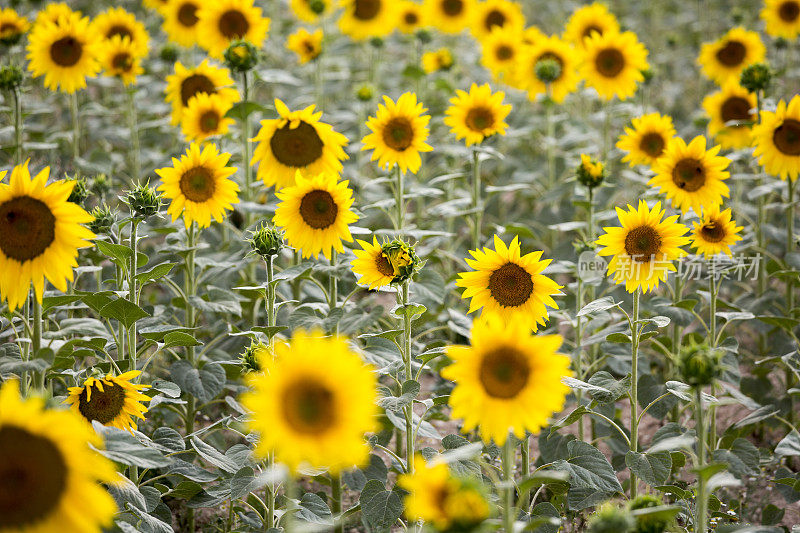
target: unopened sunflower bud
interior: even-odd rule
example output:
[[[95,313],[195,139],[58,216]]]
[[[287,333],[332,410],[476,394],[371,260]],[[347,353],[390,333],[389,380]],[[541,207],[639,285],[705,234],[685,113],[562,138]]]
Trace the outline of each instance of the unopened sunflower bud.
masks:
[[[374,93],[374,89],[372,85],[368,84],[364,84],[357,89],[356,95],[359,100],[366,102],[372,100]]]
[[[104,204],[104,205],[95,207],[90,214],[95,218],[89,224],[89,229],[96,234],[109,234],[115,221],[115,215],[109,206]]]
[[[431,31],[427,29],[421,29],[416,32],[417,39],[423,44],[426,44],[431,42],[433,38]]]
[[[545,58],[538,61],[537,62],[534,68],[535,76],[543,83],[548,84],[554,82],[561,76],[562,68],[561,64],[556,60],[552,58]]]
[[[75,176],[65,176],[65,181],[74,183],[72,190],[68,198],[69,202],[81,205],[90,196],[90,192],[87,180],[85,177],[78,174],[73,175]]]
[[[783,37],[777,37],[773,42],[774,45],[776,49],[780,50],[784,50],[788,48],[790,44],[788,40]]]
[[[154,187],[150,187],[149,181],[143,184],[139,183],[134,188],[127,192],[123,200],[129,207],[133,217],[143,220],[156,214],[159,210],[162,204],[161,196]]]
[[[653,79],[654,77],[654,73],[652,69],[649,68],[641,71],[644,79],[643,82],[646,85],[650,83]]]
[[[247,41],[241,40],[234,40],[224,52],[225,63],[231,70],[239,72],[246,72],[254,68],[258,62],[258,51],[254,45]]]
[[[378,49],[383,48],[384,44],[384,40],[382,38],[378,37],[373,37],[370,39],[370,43],[374,48]]]
[[[448,531],[468,532],[473,530],[480,524],[490,517],[492,511],[488,499],[488,494],[483,484],[471,477],[456,476],[451,479],[446,496],[442,504],[442,511],[451,523]]]
[[[700,387],[712,384],[714,380],[718,378],[721,372],[721,352],[715,349],[711,349],[708,345],[692,343],[681,348],[679,367],[681,378],[685,383],[696,387]]]
[[[102,173],[98,174],[93,178],[91,186],[91,191],[95,194],[102,197],[106,195],[111,189],[112,185],[109,179],[106,174]]]
[[[410,279],[421,267],[423,263],[418,258],[412,246],[400,240],[394,240],[382,245],[382,251],[383,255],[393,269],[394,277],[391,284],[400,284]]]
[[[284,245],[284,236],[283,231],[278,228],[263,223],[260,227],[251,233],[251,238],[247,240],[251,247],[253,253],[259,255],[262,259],[266,260],[279,254]]]
[[[623,508],[619,508],[612,503],[608,502],[600,507],[589,519],[587,533],[628,533],[632,531],[635,526],[635,522],[633,518],[627,510]]]
[[[669,525],[669,520],[665,519],[662,515],[654,514],[646,514],[638,515],[633,513],[636,524],[633,533],[663,533]],[[641,495],[629,502],[628,507],[630,511],[635,511],[659,506],[663,505],[663,501],[657,496],[653,495]]]
[[[8,65],[0,67],[0,90],[13,90],[17,88],[21,85],[24,78],[24,74],[22,69],[15,65]]]
[[[177,47],[171,44],[166,44],[160,51],[159,56],[162,61],[169,63],[174,63],[179,57],[179,51]]]
[[[309,7],[311,11],[318,15],[322,14],[326,8],[326,2],[323,0],[311,0],[309,3]]]
[[[770,85],[772,77],[772,71],[768,64],[764,63],[757,63],[747,67],[742,71],[740,79],[740,84],[751,93],[755,93],[759,91],[764,91],[768,89]]]
[[[581,154],[581,163],[576,170],[576,175],[579,182],[583,185],[589,188],[594,188],[600,185],[603,181],[606,175],[605,167],[603,163],[593,159],[587,154]]]
[[[239,360],[243,370],[245,373],[261,371],[261,358],[265,356],[268,352],[268,348],[264,343],[253,341],[245,350],[241,355]]]

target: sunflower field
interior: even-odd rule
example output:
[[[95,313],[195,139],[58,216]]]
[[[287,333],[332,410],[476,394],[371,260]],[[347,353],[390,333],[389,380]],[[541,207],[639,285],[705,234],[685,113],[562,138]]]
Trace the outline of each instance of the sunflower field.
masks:
[[[800,0],[563,0],[0,0],[0,533],[334,532],[555,533],[799,533],[800,527],[800,244],[794,186],[800,174]]]

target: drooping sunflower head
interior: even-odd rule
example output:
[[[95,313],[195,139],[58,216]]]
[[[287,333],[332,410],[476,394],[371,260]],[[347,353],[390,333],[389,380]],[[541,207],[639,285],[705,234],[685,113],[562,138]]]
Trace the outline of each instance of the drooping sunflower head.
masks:
[[[0,492],[0,514],[3,531],[15,532],[82,531],[98,532],[111,525],[117,510],[114,500],[101,483],[116,483],[119,479],[112,462],[90,447],[103,449],[103,439],[79,416],[70,411],[46,409],[44,400],[38,397],[20,398],[18,380],[9,380],[0,387],[0,478],[3,488]]]
[[[755,144],[754,156],[758,158],[759,163],[767,173],[777,176],[782,180],[790,179],[795,181],[800,173],[800,96],[796,95],[787,104],[784,100],[780,100],[775,111],[762,111],[760,123],[753,128],[753,136]]]
[[[525,19],[520,5],[516,2],[512,0],[485,0],[475,4],[472,15],[471,25],[470,23],[471,30],[476,39],[480,40],[488,36],[494,28],[498,28],[515,33],[521,33],[525,26]]]
[[[537,329],[539,324],[544,325],[548,317],[548,308],[559,309],[552,296],[561,294],[561,286],[542,273],[552,260],[541,260],[542,251],[521,255],[520,245],[516,236],[507,247],[498,235],[494,235],[495,250],[486,247],[481,250],[471,250],[472,259],[466,257],[466,262],[475,271],[460,273],[456,285],[465,289],[461,298],[471,298],[469,313],[483,308],[483,314],[498,314],[509,322],[520,322],[530,329]]]
[[[340,31],[355,40],[362,40],[377,37],[383,37],[389,34],[397,25],[397,0],[339,0],[340,5],[344,10],[338,22]]]
[[[307,176],[322,174],[336,175],[342,171],[342,161],[348,158],[344,150],[347,140],[345,136],[335,131],[331,125],[320,121],[323,112],[316,112],[314,104],[299,111],[291,111],[282,101],[275,99],[275,108],[280,117],[261,121],[261,128],[253,140],[257,142],[250,165],[258,164],[257,176],[268,186],[274,186],[278,189],[294,184],[298,170]]]
[[[450,34],[460,33],[469,23],[473,11],[475,7],[475,0],[425,0],[423,6],[425,13],[425,19],[439,30],[445,33]]]
[[[135,430],[137,426],[136,418],[144,421],[147,408],[142,402],[149,402],[150,398],[141,392],[151,386],[138,384],[132,382],[141,372],[137,370],[124,373],[117,376],[108,375],[104,377],[88,377],[81,387],[69,387],[69,393],[64,403],[70,404],[74,412],[82,416],[89,422],[97,421],[105,426],[109,426],[129,431]]]
[[[288,243],[302,252],[302,257],[318,256],[321,252],[326,258],[331,258],[331,251],[344,252],[342,241],[353,241],[349,225],[357,220],[358,216],[352,211],[353,197],[347,181],[338,181],[338,174],[322,174],[306,177],[298,171],[294,185],[282,189],[275,194],[280,200],[273,220],[276,225],[284,229]]]
[[[708,127],[709,132],[722,147],[728,149],[738,149],[747,147],[752,144],[752,125],[756,119],[756,96],[738,84],[735,80],[731,79],[718,91],[705,97],[702,104],[706,113],[710,118]]]
[[[21,16],[11,7],[0,9],[0,44],[10,46],[19,42],[24,33],[29,30],[30,24],[27,18]]]
[[[14,168],[11,173],[10,184],[2,183],[5,172],[0,173],[0,270],[3,274],[0,278],[0,300],[5,300],[12,312],[25,302],[32,282],[38,302],[42,301],[45,276],[59,291],[67,291],[67,281],[73,279],[73,267],[77,267],[78,249],[90,246],[95,235],[82,225],[92,222],[92,216],[77,204],[67,201],[76,182],[59,181],[46,185],[50,168],[44,169],[31,179],[27,162]]]
[[[373,150],[371,160],[377,160],[380,167],[389,168],[397,165],[402,172],[417,172],[421,166],[421,158],[420,153],[432,151],[432,147],[427,144],[430,116],[422,103],[417,101],[416,93],[403,93],[396,102],[384,95],[384,104],[379,105],[376,115],[369,118],[366,123],[371,133],[364,137],[362,150]]]
[[[110,40],[115,36],[126,37],[130,40],[133,52],[138,56],[147,56],[149,37],[143,24],[137,20],[133,14],[120,7],[115,8],[110,8],[96,16],[92,22],[93,28],[105,42],[104,45],[108,45]]]
[[[427,22],[424,17],[424,12],[422,6],[413,0],[402,0],[397,8],[397,29],[404,34],[413,34],[427,26]]]
[[[477,478],[451,474],[446,464],[441,462],[427,464],[419,454],[414,459],[414,474],[402,474],[398,479],[398,486],[409,492],[405,498],[405,513],[408,518],[429,523],[438,531],[451,532],[462,531],[466,532],[471,531],[490,516],[492,512],[485,486]]]
[[[581,68],[583,77],[586,81],[587,85],[594,88],[602,98],[609,100],[615,96],[621,100],[626,100],[635,94],[638,83],[644,81],[643,71],[649,68],[647,60],[648,51],[638,39],[634,33],[627,31],[622,33],[614,32],[606,32],[602,34],[594,32],[583,41],[585,52],[584,60]]]
[[[581,54],[570,44],[556,36],[542,37],[538,42],[530,46],[524,47],[518,58],[514,71],[515,75],[514,86],[527,91],[530,99],[534,100],[540,95],[547,95],[558,103],[563,102],[567,95],[575,91],[580,80],[578,70]],[[541,79],[541,65],[545,62],[555,65],[554,74],[546,79]]]
[[[504,135],[507,125],[504,121],[512,109],[511,104],[504,104],[505,93],[501,91],[493,93],[489,84],[479,85],[472,83],[469,92],[458,90],[456,96],[450,99],[451,106],[446,110],[446,117],[443,122],[449,126],[458,139],[464,139],[467,146],[483,142],[486,138],[496,134]]]
[[[377,383],[372,371],[348,345],[347,340],[338,336],[324,337],[320,331],[307,332],[297,329],[288,343],[278,342],[274,349],[274,356],[261,357],[261,366],[265,372],[249,374],[250,392],[243,396],[242,402],[252,413],[250,428],[261,435],[255,451],[256,455],[264,457],[274,451],[276,460],[295,472],[301,467],[326,468],[335,473],[363,464],[367,460],[369,451],[364,435],[375,430],[377,426],[376,387]]]
[[[236,173],[236,168],[226,166],[230,158],[230,153],[220,153],[214,144],[203,145],[193,142],[180,159],[172,158],[173,166],[154,170],[163,182],[158,188],[171,202],[167,210],[172,217],[173,222],[182,215],[187,228],[195,221],[199,227],[208,227],[211,223],[212,218],[218,222],[222,222],[226,211],[232,209],[233,204],[238,203],[239,185],[229,177]]]
[[[377,238],[373,236],[373,241],[371,245],[368,241],[356,240],[362,249],[353,251],[356,257],[351,263],[352,271],[358,278],[358,283],[368,286],[370,290],[390,285],[394,280],[395,276],[393,267],[386,256],[383,251],[382,245],[378,243]]]
[[[74,14],[70,16],[60,16],[58,24],[49,21],[35,24],[30,34],[27,48],[28,68],[34,77],[43,76],[45,88],[72,93],[86,86],[86,78],[95,76],[101,68],[97,59],[100,49],[100,38],[91,26],[88,17],[82,17]]]
[[[232,101],[219,94],[200,93],[191,98],[183,111],[183,117],[181,121],[182,132],[187,141],[202,141],[214,136],[224,135],[235,121],[230,118],[226,118],[226,113],[232,108]]]
[[[204,60],[200,65],[190,68],[186,68],[179,62],[175,62],[175,73],[167,76],[166,101],[172,104],[172,110],[171,121],[173,125],[178,125],[183,116],[183,110],[188,104],[190,99],[200,93],[213,94],[218,94],[232,103],[239,101],[239,92],[232,87],[234,83],[227,68],[222,68],[211,64],[208,60]]]
[[[106,75],[119,78],[126,85],[133,85],[136,81],[136,77],[144,72],[144,70],[141,65],[141,56],[137,53],[136,48],[129,38],[116,35],[110,39],[106,40],[101,50],[99,59]]]
[[[731,208],[721,211],[717,205],[703,211],[701,220],[693,223],[694,227],[692,234],[692,247],[697,249],[697,253],[701,254],[708,258],[720,253],[732,256],[730,247],[743,238],[738,233],[743,229],[732,220]]]
[[[208,51],[209,55],[218,59],[222,59],[223,53],[233,41],[238,40],[248,41],[258,48],[262,46],[269,30],[270,19],[263,16],[261,8],[254,6],[254,0],[222,0],[215,2],[203,2],[197,13],[198,20],[197,27],[198,36],[202,36],[198,43]]]
[[[496,314],[473,322],[471,333],[471,346],[448,346],[446,353],[454,362],[442,371],[442,376],[457,383],[449,399],[453,418],[464,419],[462,431],[467,432],[477,427],[483,442],[503,445],[511,432],[522,439],[527,431],[535,433],[548,424],[548,419],[563,408],[569,388],[562,383],[562,378],[570,376],[569,358],[556,352],[564,341],[560,335],[534,335],[523,321],[509,320]]]
[[[663,154],[653,165],[653,170],[656,174],[647,184],[656,187],[671,200],[674,207],[681,210],[685,213],[692,209],[698,214],[705,208],[721,205],[724,198],[729,197],[729,188],[725,181],[731,176],[726,169],[731,162],[728,158],[717,155],[720,150],[719,144],[707,150],[707,142],[704,136],[697,136],[688,144],[678,137],[672,139]]]
[[[514,69],[524,47],[521,34],[496,27],[485,38],[480,41],[481,49],[481,63],[490,70],[495,80],[510,83],[514,83]]]
[[[295,15],[301,20],[305,22],[314,23],[322,16],[323,16],[330,12],[333,6],[333,2],[330,0],[290,0],[290,6]]]
[[[413,246],[400,239],[396,239],[383,244],[381,248],[382,256],[386,261],[385,265],[382,261],[380,267],[384,269],[387,263],[393,274],[391,284],[398,285],[404,283],[412,278],[424,264],[426,261],[421,261],[417,255]]]
[[[671,117],[657,113],[651,113],[639,117],[633,118],[631,127],[626,127],[624,134],[620,136],[616,146],[621,150],[628,153],[621,160],[628,162],[630,166],[645,165],[652,165],[664,152],[671,139],[677,134]]]
[[[767,34],[774,37],[780,37],[790,41],[795,39],[800,33],[800,0],[765,0],[760,16],[765,22]]]
[[[687,254],[681,247],[689,243],[689,239],[684,236],[689,228],[677,222],[678,214],[663,219],[665,212],[658,201],[651,210],[643,199],[639,201],[638,208],[628,205],[628,211],[616,208],[621,226],[603,228],[605,232],[596,242],[600,249],[597,254],[612,257],[608,267],[608,275],[613,277],[613,281],[618,284],[624,283],[627,291],[632,292],[640,288],[645,293],[656,288],[659,283],[666,280],[667,273],[676,270],[673,261]]]
[[[169,40],[185,47],[190,47],[198,42],[198,33],[197,31],[199,19],[197,15],[201,7],[202,3],[198,0],[168,0],[163,11],[164,18],[162,28]]]
[[[704,75],[721,86],[730,78],[738,79],[743,69],[749,65],[762,61],[765,57],[766,49],[757,32],[745,30],[741,27],[735,27],[730,30],[718,40],[702,44],[698,62]]]
[[[425,73],[429,74],[443,70],[449,70],[453,65],[453,59],[452,52],[447,48],[442,48],[435,51],[427,52],[424,53],[421,58],[421,65]]]
[[[573,12],[566,24],[565,29],[563,34],[563,38],[577,47],[583,47],[585,39],[595,34],[618,33],[620,29],[619,23],[614,15],[610,12],[605,4],[594,2],[594,3],[580,7]]]
[[[317,58],[322,53],[323,31],[319,28],[312,33],[304,28],[299,28],[297,31],[288,36],[286,43],[287,49],[298,55],[300,64],[304,64]]]

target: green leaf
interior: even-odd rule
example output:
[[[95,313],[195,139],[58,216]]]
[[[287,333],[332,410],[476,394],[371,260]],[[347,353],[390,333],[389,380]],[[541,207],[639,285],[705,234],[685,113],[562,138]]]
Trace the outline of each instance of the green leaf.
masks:
[[[105,437],[105,448],[96,450],[102,455],[112,460],[126,465],[152,469],[165,467],[171,465],[171,460],[163,455],[158,449],[145,446],[132,433],[116,428],[103,426],[95,421],[92,426]]]
[[[407,65],[404,69],[402,73],[404,77],[406,77],[417,80],[422,78],[425,76],[425,72],[419,66],[415,65]]]
[[[579,310],[576,316],[579,317],[585,316],[593,313],[597,313],[603,311],[619,306],[623,302],[615,302],[612,297],[608,296],[592,301]]]
[[[209,402],[223,390],[226,380],[226,374],[224,369],[221,365],[214,363],[207,364],[201,369],[194,369],[189,361],[181,360],[173,364],[170,368],[170,374],[173,380],[183,391],[193,395],[203,403]]]
[[[525,529],[532,528],[533,533],[558,533],[561,525],[561,516],[559,511],[551,502],[542,502],[535,506],[531,514],[531,521],[527,524]]]
[[[610,334],[606,336],[606,341],[612,343],[617,343],[630,344],[632,341],[630,335],[619,332],[615,332]]]
[[[106,318],[116,319],[123,324],[126,329],[130,327],[135,322],[143,318],[151,316],[148,312],[135,304],[123,298],[119,298],[107,304],[99,310],[99,314]]]
[[[387,529],[391,527],[402,514],[403,506],[399,493],[395,491],[387,491],[383,482],[376,480],[369,480],[365,485],[361,492],[359,499],[363,516],[370,527],[374,529]]]
[[[396,412],[400,412],[416,398],[420,391],[420,384],[414,380],[408,380],[403,383],[400,397],[390,395],[379,398],[377,402],[380,407]]]
[[[253,331],[261,333],[265,335],[270,339],[279,333],[288,330],[288,326],[254,326],[250,329]]]
[[[180,331],[173,331],[168,333],[164,337],[164,348],[169,348],[177,346],[181,346],[185,347],[190,346],[201,346],[203,343],[199,341],[193,336],[187,333]]]
[[[241,122],[255,112],[260,112],[264,114],[269,113],[269,110],[262,105],[251,101],[240,101],[233,105],[233,106],[225,115],[225,117],[235,119]]]
[[[618,381],[609,373],[605,371],[599,371],[589,378],[589,384],[604,390],[589,391],[593,398],[600,404],[603,405],[615,402],[617,399],[626,394],[631,384],[631,377],[628,375]]]
[[[170,453],[175,452],[181,452],[185,450],[185,444],[182,436],[174,429],[170,427],[164,426],[156,429],[152,436],[152,441],[163,449]]]
[[[297,511],[296,516],[299,520],[310,523],[325,525],[333,525],[333,516],[328,506],[322,498],[315,493],[308,492],[302,495],[300,502],[300,507]]]
[[[568,459],[554,461],[553,469],[568,472],[570,485],[567,497],[567,502],[571,510],[582,510],[602,502],[615,494],[622,492],[622,488],[611,465],[601,451],[589,444],[581,441],[573,440],[567,444]]]
[[[775,449],[775,454],[780,457],[789,456],[800,456],[800,434],[797,430],[793,430],[779,442]]]
[[[148,271],[137,274],[135,278],[139,283],[143,284],[148,282],[157,280],[169,274],[175,265],[175,263],[164,263],[157,265]]]
[[[20,375],[25,372],[42,372],[50,368],[51,364],[48,360],[41,358],[36,358],[26,361],[22,359],[19,347],[13,343],[0,344],[0,374],[10,373]]]
[[[118,266],[127,272],[131,257],[133,256],[133,250],[127,246],[111,243],[102,240],[98,240],[94,243],[100,252],[108,257]]]
[[[392,340],[400,335],[405,331],[402,329],[395,329],[374,333],[367,333],[359,335],[357,338],[362,339],[379,338],[383,338],[387,339]]]
[[[230,458],[226,456],[210,445],[204,442],[196,436],[192,436],[191,441],[192,448],[204,459],[215,466],[228,473],[235,474],[239,469],[236,463]]]
[[[670,453],[666,451],[651,453],[640,453],[632,451],[628,451],[625,456],[625,460],[626,464],[633,473],[647,484],[652,485],[660,485],[665,483],[669,477],[672,466],[672,459]]]
[[[394,307],[391,311],[391,315],[398,319],[403,318],[406,316],[413,320],[416,316],[424,314],[428,310],[423,304],[408,303],[410,304],[400,304]]]
[[[713,455],[714,461],[724,462],[728,464],[728,470],[741,479],[745,476],[758,474],[759,462],[760,458],[758,448],[754,446],[751,442],[743,438],[737,438],[733,442],[729,449],[722,449],[714,450]]]
[[[785,514],[785,509],[779,508],[773,504],[769,503],[762,509],[761,518],[761,524],[766,525],[776,525],[780,523],[783,518]]]
[[[249,489],[255,478],[254,469],[248,466],[245,466],[238,470],[234,476],[230,479],[231,493],[232,499],[240,499],[247,495],[250,491]]]
[[[45,312],[53,308],[70,304],[76,301],[81,300],[81,295],[72,294],[70,295],[63,295],[44,297],[42,301],[42,312]]]

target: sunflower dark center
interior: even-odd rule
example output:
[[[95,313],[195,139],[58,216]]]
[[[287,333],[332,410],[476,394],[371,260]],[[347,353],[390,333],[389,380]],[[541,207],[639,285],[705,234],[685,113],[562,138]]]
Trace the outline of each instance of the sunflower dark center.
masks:
[[[332,225],[336,220],[338,213],[338,207],[330,193],[323,190],[313,190],[308,193],[302,198],[300,206],[300,214],[306,224],[315,229],[324,229]]]
[[[658,232],[653,228],[649,226],[640,226],[629,231],[625,240],[625,250],[632,260],[640,262],[649,262],[660,250],[662,241]]]
[[[642,136],[639,147],[643,151],[649,156],[653,158],[659,157],[662,153],[665,147],[665,142],[663,136],[655,132],[651,132]]]
[[[242,12],[238,10],[232,9],[223,13],[218,22],[218,27],[221,34],[228,39],[234,39],[243,37],[246,34],[250,27],[248,20]]]
[[[458,16],[463,12],[464,8],[464,0],[443,0],[441,3],[441,8],[445,15],[452,17]]]
[[[409,11],[404,14],[404,20],[407,25],[414,25],[418,24],[419,20],[418,14],[412,11]]]
[[[316,53],[316,48],[315,44],[308,40],[307,40],[303,42],[303,46],[305,50],[308,54],[311,54]]]
[[[83,46],[78,40],[71,36],[67,36],[57,40],[50,46],[50,54],[51,58],[55,64],[61,67],[69,67],[73,66],[79,62],[82,56],[83,50]]]
[[[127,37],[132,40],[133,35],[131,31],[128,27],[121,25],[115,25],[110,28],[106,34],[106,38],[109,39],[113,38],[114,36]]]
[[[112,66],[117,70],[121,71],[126,72],[130,71],[133,65],[133,60],[131,56],[127,52],[123,52],[115,55],[112,60]]]
[[[595,59],[595,65],[598,72],[605,77],[612,78],[617,76],[625,68],[625,59],[621,51],[615,48],[607,48],[599,52]]]
[[[507,20],[505,15],[502,11],[496,10],[491,10],[486,16],[484,20],[484,26],[487,31],[491,31],[494,26],[501,27],[505,25]]]
[[[308,123],[301,121],[297,128],[292,129],[289,123],[276,130],[269,142],[275,158],[282,164],[290,167],[301,168],[312,164],[322,157],[324,145],[316,129]]]
[[[491,110],[485,107],[476,107],[469,110],[465,118],[465,122],[467,126],[474,131],[481,132],[494,126],[494,115]]]
[[[0,531],[18,531],[33,528],[57,508],[67,487],[68,469],[62,454],[55,444],[48,439],[33,434],[24,429],[10,425],[0,426]]]
[[[202,114],[199,120],[199,124],[202,131],[206,133],[216,131],[219,125],[220,117],[216,110],[209,110]]]
[[[182,194],[190,201],[202,203],[213,197],[216,189],[216,182],[210,170],[203,166],[199,166],[187,170],[182,174],[179,184]]]
[[[500,267],[493,272],[489,279],[488,288],[492,296],[497,303],[503,307],[517,307],[527,302],[532,294],[534,289],[533,281],[530,273],[519,265],[509,262]]]
[[[41,201],[27,196],[20,196],[0,204],[0,249],[6,257],[23,263],[40,256],[51,244],[55,239],[55,226],[56,220],[49,207]]]
[[[185,3],[180,6],[178,11],[177,18],[180,24],[186,27],[193,27],[199,20],[196,14],[198,9],[197,5],[190,3]]]
[[[718,223],[713,219],[701,226],[700,233],[705,241],[716,243],[721,241],[727,236],[723,225]]]
[[[10,22],[6,22],[0,25],[0,35],[8,34],[12,34],[19,33],[20,31],[17,25]]]
[[[598,26],[594,25],[590,25],[586,27],[582,33],[582,37],[588,37],[595,33],[602,35],[603,31],[601,30],[603,29]]]
[[[750,102],[745,98],[735,96],[726,99],[723,103],[720,111],[723,122],[736,121],[743,121],[752,119]]]
[[[88,387],[84,388],[79,397],[79,401],[78,408],[80,412],[87,420],[92,421],[96,420],[103,424],[107,424],[116,418],[123,410],[125,399],[125,388],[115,384],[103,383],[103,390],[101,391],[96,387],[92,387],[91,399],[87,400]]]
[[[744,59],[746,55],[746,48],[744,44],[735,40],[730,40],[722,48],[717,51],[716,56],[717,60],[722,64],[728,67],[734,67],[739,65]]]
[[[773,142],[779,151],[786,155],[792,156],[796,156],[800,155],[800,121],[792,119],[785,119],[781,125],[774,130],[773,137]]]
[[[308,435],[317,435],[324,432],[333,426],[336,420],[336,414],[334,402],[334,394],[327,386],[312,379],[300,379],[286,388],[283,393],[282,409],[285,420],[295,431]]]
[[[482,359],[479,372],[480,380],[487,394],[495,398],[504,399],[514,398],[524,389],[528,382],[531,371],[530,366],[525,355],[510,347],[501,347],[484,355]]]
[[[186,106],[191,98],[199,93],[215,94],[216,88],[213,82],[206,76],[202,74],[193,74],[185,79],[181,84],[180,94],[183,106]]]
[[[396,151],[404,151],[412,145],[414,138],[414,131],[411,123],[406,117],[395,117],[388,122],[384,128],[383,133],[383,139],[385,144]]]
[[[381,253],[376,256],[375,262],[376,268],[381,275],[388,276],[394,276],[394,271],[387,257],[382,253]]]
[[[357,19],[364,20],[370,20],[375,18],[380,13],[382,5],[381,4],[381,0],[355,0],[354,11],[354,15]]]
[[[706,178],[706,174],[704,166],[699,160],[691,158],[680,159],[674,167],[672,173],[673,183],[679,188],[688,192],[694,192],[700,189],[705,184]]]
[[[514,56],[514,52],[513,48],[507,45],[501,45],[496,48],[495,54],[497,58],[502,61],[506,61],[510,59]]]
[[[800,16],[800,4],[794,0],[790,0],[782,3],[778,10],[778,14],[781,20],[791,23],[797,20],[798,16]]]

